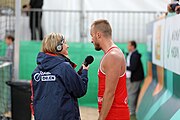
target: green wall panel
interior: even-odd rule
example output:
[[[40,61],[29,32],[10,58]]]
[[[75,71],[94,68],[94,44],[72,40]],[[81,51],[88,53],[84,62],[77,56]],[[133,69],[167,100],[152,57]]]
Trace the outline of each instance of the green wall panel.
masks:
[[[7,46],[5,42],[0,40],[0,56],[4,56],[5,54],[6,48]]]
[[[173,74],[173,89],[174,95],[179,98],[180,98],[180,75],[178,75],[174,73]]]
[[[100,62],[101,59],[104,53],[101,51],[95,51],[94,47],[92,43],[68,43],[69,45],[69,56],[73,62],[75,62],[77,65],[76,70],[78,70],[81,66],[81,65],[84,60],[86,56],[91,55],[93,56],[95,60],[94,61],[90,67],[88,77],[89,75],[89,81],[87,94],[82,98],[78,101],[80,101],[80,105],[95,107],[97,107],[97,87],[98,82],[97,73]],[[21,41],[20,44],[20,64],[19,62],[20,69],[19,76],[21,80],[30,80],[31,78],[31,74],[36,66],[36,59],[37,55],[41,48],[41,42],[31,41]],[[142,56],[143,65],[144,69],[146,75],[146,68],[147,70],[146,63],[147,59],[146,52],[146,45],[144,44],[138,44],[138,46],[137,48],[142,55]],[[124,44],[116,43],[122,50],[123,52],[127,53],[127,44]],[[4,55],[6,44],[5,46],[5,42],[1,42],[0,45],[1,46],[3,47],[3,51],[0,52],[1,55]]]

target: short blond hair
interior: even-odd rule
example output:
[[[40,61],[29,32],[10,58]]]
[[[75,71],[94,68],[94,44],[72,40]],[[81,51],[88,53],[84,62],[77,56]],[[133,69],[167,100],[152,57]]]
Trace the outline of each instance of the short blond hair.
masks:
[[[59,33],[51,33],[47,35],[46,35],[43,40],[42,43],[41,51],[47,53],[52,53],[57,54],[57,50],[56,49],[57,45],[61,42],[61,40],[63,37],[63,35]]]
[[[99,31],[103,33],[105,35],[103,36],[110,37],[112,36],[112,29],[109,22],[107,20],[103,19],[99,19],[99,20],[94,21],[91,26],[92,27],[94,27],[95,31]]]

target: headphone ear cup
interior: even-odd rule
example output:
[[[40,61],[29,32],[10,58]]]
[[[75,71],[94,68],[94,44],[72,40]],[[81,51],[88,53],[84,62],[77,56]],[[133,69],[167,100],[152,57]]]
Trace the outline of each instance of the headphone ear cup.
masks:
[[[57,52],[61,52],[63,48],[62,44],[60,44],[56,46],[56,50]]]
[[[58,42],[58,43],[55,49],[56,49],[56,52],[61,52],[63,49],[64,38],[64,34],[63,36],[62,34],[60,42]]]

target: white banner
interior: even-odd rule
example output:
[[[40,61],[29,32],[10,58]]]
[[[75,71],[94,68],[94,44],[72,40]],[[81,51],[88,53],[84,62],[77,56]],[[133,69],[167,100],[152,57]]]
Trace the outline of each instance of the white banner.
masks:
[[[153,28],[154,22],[151,22],[147,24],[146,27],[146,37],[147,43],[146,41],[147,47],[147,52],[152,52],[152,44],[153,32]],[[148,56],[151,57],[153,56]]]
[[[164,53],[164,67],[169,70],[178,74],[180,74],[180,24],[179,19],[180,21],[180,15],[175,15],[177,16],[170,17],[166,19],[166,23],[165,36]]]
[[[163,67],[163,58],[164,60],[163,55],[164,38],[165,24],[165,19],[161,20],[160,20],[154,23],[153,30],[153,44],[152,59],[153,63],[155,64]]]

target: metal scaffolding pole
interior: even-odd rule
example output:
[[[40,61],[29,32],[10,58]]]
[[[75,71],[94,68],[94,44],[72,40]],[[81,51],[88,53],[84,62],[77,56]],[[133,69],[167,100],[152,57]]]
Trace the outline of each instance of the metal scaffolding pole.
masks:
[[[15,46],[14,51],[14,79],[12,80],[18,80],[19,78],[19,42],[20,40],[19,41],[20,35],[19,37],[20,33],[20,26],[19,28],[21,21],[20,22],[21,18],[20,20],[21,14],[21,0],[16,0],[15,7],[15,37],[14,48]]]
[[[85,0],[81,0],[80,3],[81,10],[80,19],[80,40],[81,42],[85,42],[86,33],[85,32],[85,12],[86,14],[85,7]]]

